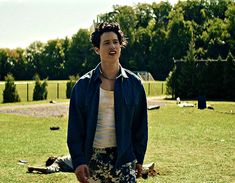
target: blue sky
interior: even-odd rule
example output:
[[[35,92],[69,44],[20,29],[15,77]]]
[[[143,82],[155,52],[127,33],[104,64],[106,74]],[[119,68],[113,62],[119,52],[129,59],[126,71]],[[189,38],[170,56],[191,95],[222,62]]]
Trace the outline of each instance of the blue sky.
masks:
[[[13,48],[20,47],[24,48],[34,41],[38,40],[39,41],[45,42],[50,39],[70,37],[74,34],[81,28],[89,28],[98,14],[105,13],[111,11],[113,5],[134,5],[138,3],[147,3],[158,2],[161,0],[90,0],[0,0],[0,48]],[[174,4],[179,0],[169,0],[170,4]]]

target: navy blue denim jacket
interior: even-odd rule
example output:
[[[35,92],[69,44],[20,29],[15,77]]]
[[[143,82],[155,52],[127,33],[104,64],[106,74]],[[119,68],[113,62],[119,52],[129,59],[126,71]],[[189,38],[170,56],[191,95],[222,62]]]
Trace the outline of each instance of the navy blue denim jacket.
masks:
[[[144,156],[146,151],[148,135],[147,112],[146,95],[142,84],[139,78],[131,72],[121,67],[120,74],[115,80],[114,93],[114,100],[115,120],[117,147],[117,153],[116,168],[126,163],[136,159],[138,163],[142,164],[144,160]],[[68,146],[71,156],[74,168],[82,164],[88,164],[91,158],[93,147],[93,142],[95,134],[97,122],[99,99],[99,92],[101,83],[99,65],[93,70],[92,70],[80,78],[73,88],[70,100],[69,115],[67,140]]]

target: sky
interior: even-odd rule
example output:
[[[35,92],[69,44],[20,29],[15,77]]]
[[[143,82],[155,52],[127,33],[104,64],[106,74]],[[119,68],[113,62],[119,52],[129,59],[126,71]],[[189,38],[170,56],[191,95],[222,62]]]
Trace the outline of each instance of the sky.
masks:
[[[109,12],[113,10],[113,5],[128,5],[133,6],[139,3],[145,3],[160,2],[160,0],[0,0],[0,48],[9,48],[13,49],[18,47],[25,48],[35,41],[46,42],[51,39],[70,37],[82,28],[89,28],[93,23],[97,16],[97,15]],[[172,5],[179,1],[177,0],[168,0]]]

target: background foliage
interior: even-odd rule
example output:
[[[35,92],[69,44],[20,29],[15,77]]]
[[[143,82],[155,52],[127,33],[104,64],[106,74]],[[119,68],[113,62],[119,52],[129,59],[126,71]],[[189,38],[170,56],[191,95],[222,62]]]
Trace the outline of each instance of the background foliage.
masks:
[[[169,76],[167,80],[167,90],[168,94],[171,94],[174,98],[178,97],[186,99],[192,98],[196,99],[199,96],[206,96],[206,98],[210,99],[231,100],[235,101],[235,61],[229,62],[231,61],[196,61],[192,62],[188,61],[178,61],[174,70]]]

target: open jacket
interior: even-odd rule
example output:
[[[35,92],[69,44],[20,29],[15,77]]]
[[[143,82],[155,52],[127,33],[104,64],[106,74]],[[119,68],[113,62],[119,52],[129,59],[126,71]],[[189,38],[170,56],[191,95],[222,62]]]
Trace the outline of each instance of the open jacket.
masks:
[[[147,110],[146,97],[143,85],[138,77],[130,71],[120,66],[120,75],[115,79],[114,96],[115,124],[116,131],[117,151],[117,158],[115,166],[118,167],[126,163],[137,159],[137,163],[143,164],[145,152],[146,152],[148,135],[147,116]],[[91,158],[93,147],[93,142],[95,135],[97,123],[99,99],[100,84],[101,84],[99,64],[96,68],[92,70],[80,78],[73,88],[71,94],[69,110],[68,129],[67,140],[68,146],[71,156],[74,169],[81,164],[88,164]]]

